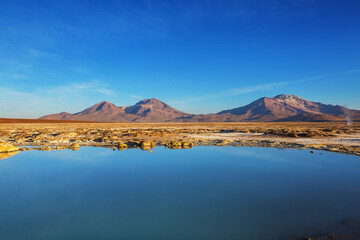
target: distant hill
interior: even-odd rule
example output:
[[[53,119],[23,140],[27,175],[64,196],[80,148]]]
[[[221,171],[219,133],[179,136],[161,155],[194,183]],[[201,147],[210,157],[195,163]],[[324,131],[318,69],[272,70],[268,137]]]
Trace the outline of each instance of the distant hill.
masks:
[[[345,119],[331,115],[327,114],[323,114],[305,113],[301,113],[292,117],[284,118],[274,121],[281,122],[321,122],[340,121],[344,121]]]
[[[124,122],[160,122],[169,121],[177,118],[186,117],[192,116],[193,115],[182,112],[171,107],[165,103],[160,101],[155,98],[146,99],[139,102],[132,106],[124,107],[120,107],[106,101],[101,102],[96,104],[91,107],[84,110],[78,113],[72,114],[64,112],[56,114],[53,114],[41,117],[40,119],[74,120],[89,121]]]
[[[195,115],[182,112],[171,107],[165,103],[154,98],[142,100],[133,106],[123,107],[119,107],[111,103],[105,101],[99,103],[76,114],[72,114],[64,112],[41,117],[41,119],[66,120],[88,121],[127,122],[166,122],[170,121],[177,122],[232,122],[249,121],[253,122],[290,121],[344,121],[348,118],[355,120],[360,120],[360,111],[351,109],[337,105],[329,105],[316,102],[312,102],[294,95],[286,95],[282,94],[271,98],[264,97],[254,101],[249,104],[244,106],[222,111],[215,114],[201,114]]]
[[[345,121],[347,117],[359,120],[360,118],[360,111],[349,109],[345,107],[337,105],[329,105],[316,102],[312,102],[294,95],[287,95],[281,94],[272,98],[264,97],[254,101],[247,105],[233,109],[225,110],[215,114],[203,114],[190,116],[175,120],[176,121],[193,122],[238,122],[242,121],[261,122],[282,121],[286,122],[293,121],[291,122],[300,121]]]
[[[294,95],[287,95],[281,94],[272,98],[264,97],[257,100],[245,106],[219,112],[220,115],[228,113],[238,116],[241,116],[243,120],[250,121],[312,121],[310,120],[334,121],[345,120],[347,115],[350,115],[356,118],[360,118],[360,111],[356,110],[352,110],[338,105],[329,105],[316,102],[312,102]]]

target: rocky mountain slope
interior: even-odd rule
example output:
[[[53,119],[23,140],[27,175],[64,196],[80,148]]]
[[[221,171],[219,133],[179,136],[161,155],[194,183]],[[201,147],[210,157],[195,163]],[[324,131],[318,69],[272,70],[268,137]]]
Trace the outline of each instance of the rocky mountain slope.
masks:
[[[259,122],[280,121],[343,121],[347,119],[354,120],[360,120],[360,111],[351,109],[337,105],[329,105],[316,102],[312,102],[294,95],[286,95],[282,94],[271,98],[264,97],[252,102],[248,105],[232,109],[222,111],[215,114],[204,114],[194,115],[185,113],[175,109],[164,103],[154,98],[142,100],[133,106],[123,107],[119,107],[111,103],[105,101],[97,104],[76,114],[71,114],[66,112],[44,116],[40,119],[96,121],[139,122],[164,122],[168,121],[181,122],[228,122],[251,121]]]
[[[176,121],[197,122],[227,122],[250,121],[259,122],[282,121],[343,121],[348,118],[355,119],[360,119],[360,111],[349,109],[345,107],[337,105],[329,105],[316,102],[312,102],[294,95],[287,95],[281,94],[272,98],[264,97],[252,102],[248,105],[232,109],[222,111],[216,114],[206,114],[196,115],[179,119]]]
[[[150,99],[146,99],[139,102],[132,106],[124,107],[119,107],[111,103],[104,101],[96,104],[91,107],[84,110],[76,114],[72,114],[64,112],[57,114],[53,114],[41,117],[40,119],[73,120],[91,121],[124,122],[160,122],[169,121],[178,118],[185,117],[189,117],[193,115],[176,110],[165,103],[160,101],[155,98]]]

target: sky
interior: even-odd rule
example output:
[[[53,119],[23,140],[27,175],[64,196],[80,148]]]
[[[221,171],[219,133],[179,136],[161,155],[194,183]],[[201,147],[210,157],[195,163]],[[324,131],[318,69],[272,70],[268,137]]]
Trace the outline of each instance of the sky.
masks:
[[[101,101],[106,100],[120,106],[130,106],[143,99],[154,97],[182,111],[190,113],[212,113],[245,105],[261,97],[272,97],[279,94],[294,94],[308,100],[360,109],[360,0],[160,0],[52,0],[0,0],[0,117],[23,118],[37,118],[43,115],[60,112],[76,113]]]

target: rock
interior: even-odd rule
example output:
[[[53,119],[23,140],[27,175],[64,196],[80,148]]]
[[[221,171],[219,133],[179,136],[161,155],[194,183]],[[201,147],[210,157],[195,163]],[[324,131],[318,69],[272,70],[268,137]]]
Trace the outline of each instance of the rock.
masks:
[[[182,143],[181,141],[181,146],[184,148],[190,148],[194,145],[193,144],[192,142],[187,142],[183,141]]]
[[[15,146],[12,145],[12,144],[5,142],[0,142],[0,153],[6,153],[10,152],[19,151],[19,148]]]
[[[71,148],[74,152],[75,151],[79,150],[80,146],[78,143],[72,143],[74,144],[70,145],[70,150]]]
[[[318,144],[316,145],[312,145],[313,148],[323,150],[327,149],[327,145],[322,144]]]
[[[0,160],[6,159],[10,157],[19,153],[19,151],[15,151],[11,152],[8,152],[0,153]]]
[[[120,142],[121,143],[117,143],[116,146],[118,149],[124,149],[128,148],[128,145],[124,143]]]
[[[136,141],[132,140],[130,141],[129,141],[126,143],[128,147],[135,147],[139,146],[140,142],[141,141]]]
[[[295,143],[291,144],[295,147],[301,148],[310,147],[307,145]]]
[[[141,141],[139,144],[140,148],[144,150],[148,150],[151,149],[155,147],[155,144],[153,142],[149,141]]]
[[[45,146],[43,148],[42,146],[40,150],[43,151],[49,151],[53,148]]]
[[[178,149],[182,148],[182,143],[178,141],[170,141],[172,142],[167,142],[165,145],[167,148]]]
[[[140,149],[144,151],[147,151],[153,148],[150,147],[140,147]]]
[[[181,148],[186,149],[190,149],[194,146],[192,145],[186,145],[188,146],[184,146]]]
[[[155,144],[153,142],[149,141],[142,141],[138,144],[141,146],[155,146]]]

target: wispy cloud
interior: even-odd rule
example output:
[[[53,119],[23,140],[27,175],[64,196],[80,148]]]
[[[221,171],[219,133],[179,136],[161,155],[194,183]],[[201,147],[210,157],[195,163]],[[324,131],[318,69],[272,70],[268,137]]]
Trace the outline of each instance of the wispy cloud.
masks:
[[[96,90],[99,90],[97,91],[105,95],[106,96],[112,96],[116,94],[111,90],[104,88],[100,88]]]
[[[255,92],[260,91],[266,91],[276,89],[284,86],[289,84],[289,82],[276,82],[272,83],[264,84],[252,86],[247,86],[239,88],[236,88],[230,89],[222,93],[222,95],[235,96],[243,94]]]
[[[37,49],[33,48],[26,48],[24,51],[27,55],[30,58],[34,59],[39,58],[54,59],[58,59],[60,56],[51,52]]]
[[[358,69],[354,69],[343,72],[336,74],[333,75],[339,75],[350,74],[360,72],[360,68]]]
[[[360,69],[354,69],[346,71],[337,73],[332,73],[317,75],[297,80],[291,81],[282,81],[263,84],[233,88],[221,91],[216,93],[206,94],[198,96],[190,96],[177,100],[176,103],[183,104],[193,102],[206,100],[224,97],[229,96],[236,96],[256,92],[263,92],[272,90],[279,89],[286,86],[291,85],[323,79],[327,77],[344,75],[354,73],[360,71]]]
[[[136,100],[140,100],[144,99],[144,97],[139,95],[129,95],[130,98]]]
[[[10,47],[8,49],[4,49],[4,51],[0,51],[0,80],[8,81],[24,79],[30,79],[35,76],[38,78],[35,80],[39,80],[39,75],[44,75],[45,71],[46,73],[55,72],[51,69],[54,65],[58,67],[62,65],[62,61],[61,56],[49,51],[46,51],[35,48],[30,48],[18,46],[16,50]]]
[[[274,83],[263,84],[250,86],[246,86],[237,88],[233,88],[222,91],[215,93],[208,94],[197,96],[190,96],[180,99],[176,101],[177,103],[184,104],[192,102],[202,101],[212,99],[230,96],[236,96],[249,93],[260,91],[267,91],[275,89],[286,86],[287,85],[292,83],[290,82],[272,82]]]
[[[86,95],[90,94],[99,93],[102,95],[107,96],[117,96],[114,91],[108,88],[107,85],[99,81],[95,80],[90,80],[92,81],[84,82],[67,84],[67,85],[53,87],[49,87],[44,89],[37,89],[36,92],[41,92],[46,95],[52,94],[56,96],[60,95],[79,94]]]

